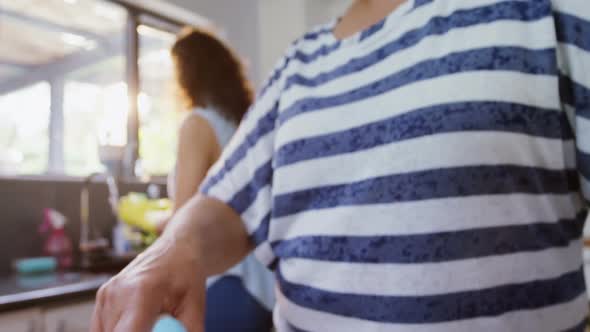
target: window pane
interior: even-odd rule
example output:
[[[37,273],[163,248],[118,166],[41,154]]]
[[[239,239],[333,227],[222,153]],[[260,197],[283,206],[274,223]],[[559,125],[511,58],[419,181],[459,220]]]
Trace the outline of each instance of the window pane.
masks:
[[[178,114],[172,92],[173,80],[173,64],[170,54],[170,50],[175,40],[175,35],[152,27],[141,25],[138,29],[140,40],[140,58],[139,62],[140,74],[139,112],[140,122],[139,140],[141,165],[144,175],[165,175],[173,168],[175,161],[175,153],[177,132]]]
[[[0,96],[0,143],[0,174],[39,174],[45,171],[48,160],[48,135],[50,100],[50,87],[48,83],[44,82],[5,94]]]
[[[127,139],[127,126],[128,100],[127,85],[124,81],[124,57],[118,56],[83,70],[75,72],[67,76],[65,88],[64,113],[65,124],[65,170],[68,175],[86,175],[93,172],[105,171],[99,159],[99,146],[106,145],[125,146]]]
[[[126,143],[120,137],[126,137],[125,129],[127,106],[125,87],[125,71],[124,42],[127,12],[123,7],[104,0],[20,0],[16,1],[0,1],[0,81],[0,97],[11,95],[18,91],[41,82],[49,82],[50,86],[46,104],[51,105],[52,115],[35,113],[36,118],[51,119],[52,141],[50,145],[47,128],[44,135],[36,138],[36,146],[52,147],[45,154],[45,166],[49,157],[52,172],[65,172],[76,175],[84,175],[89,172],[102,170],[97,154],[100,135],[108,137],[105,142],[119,144]],[[42,99],[41,95],[30,93],[29,100]],[[19,128],[29,124],[19,122],[12,124]],[[33,168],[40,172],[45,171],[44,166]]]

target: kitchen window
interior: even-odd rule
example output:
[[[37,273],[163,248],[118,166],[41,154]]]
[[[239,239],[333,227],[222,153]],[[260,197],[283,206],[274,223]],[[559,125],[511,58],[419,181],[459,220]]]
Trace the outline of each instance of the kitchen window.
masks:
[[[9,94],[0,96],[0,158],[0,173],[14,173],[18,171],[31,174],[43,172],[49,160],[48,145],[42,143],[47,142],[49,135],[50,93],[50,85],[46,82],[39,82],[32,85],[13,91]]]
[[[167,174],[174,166],[176,155],[175,151],[179,118],[178,107],[174,97],[174,71],[172,59],[169,51],[176,39],[176,35],[163,29],[157,29],[148,25],[140,25],[138,29],[139,35],[139,71],[140,83],[138,100],[139,130],[139,157],[136,169],[136,175],[160,175]],[[157,22],[152,22],[157,26]]]
[[[114,0],[21,0],[17,1],[0,1],[0,126],[0,174],[33,175],[52,174],[78,176],[109,170],[120,175],[164,175],[173,167],[176,135],[176,115],[171,86],[173,69],[169,51],[182,22]]]

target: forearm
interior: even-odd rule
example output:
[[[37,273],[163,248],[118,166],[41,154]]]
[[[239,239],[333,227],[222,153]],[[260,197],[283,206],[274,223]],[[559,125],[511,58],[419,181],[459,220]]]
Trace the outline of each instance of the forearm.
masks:
[[[221,273],[225,271],[240,261],[252,250],[252,246],[248,238],[247,233],[239,216],[229,207],[220,201],[200,195],[196,195],[177,211],[163,235],[162,241],[166,241],[172,245],[186,245],[186,250],[191,250],[195,255],[195,261],[199,266],[199,271],[203,271],[205,277]]]
[[[100,332],[115,331],[150,331],[160,313],[169,313],[182,321],[188,331],[202,331],[204,322],[206,283],[206,277],[223,272],[242,259],[251,250],[247,235],[238,215],[229,207],[222,203],[213,199],[197,196],[192,199],[173,217],[173,221],[162,237],[141,254],[122,271],[101,287],[97,295],[97,304],[93,316],[92,331]]]

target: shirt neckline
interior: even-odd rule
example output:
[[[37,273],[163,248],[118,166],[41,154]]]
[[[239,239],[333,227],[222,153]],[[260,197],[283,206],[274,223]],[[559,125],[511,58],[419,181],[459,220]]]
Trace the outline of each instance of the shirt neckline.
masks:
[[[414,7],[415,0],[407,0],[392,11],[388,15],[382,19],[366,28],[356,32],[352,35],[345,38],[339,38],[335,35],[334,31],[338,23],[341,21],[342,17],[338,17],[330,22],[328,30],[328,37],[332,43],[339,43],[342,45],[350,45],[357,44],[362,40],[362,36],[379,26],[383,26],[380,30],[386,30],[388,26],[395,22],[397,18],[406,14]]]

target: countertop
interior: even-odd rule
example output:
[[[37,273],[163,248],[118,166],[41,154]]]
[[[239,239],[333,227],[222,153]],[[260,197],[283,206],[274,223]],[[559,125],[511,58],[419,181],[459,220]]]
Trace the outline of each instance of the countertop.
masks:
[[[8,311],[41,305],[92,297],[101,286],[108,281],[111,275],[103,274],[76,273],[72,272],[70,273],[58,273],[46,275],[22,277],[24,276],[10,276],[0,277],[0,313]]]

